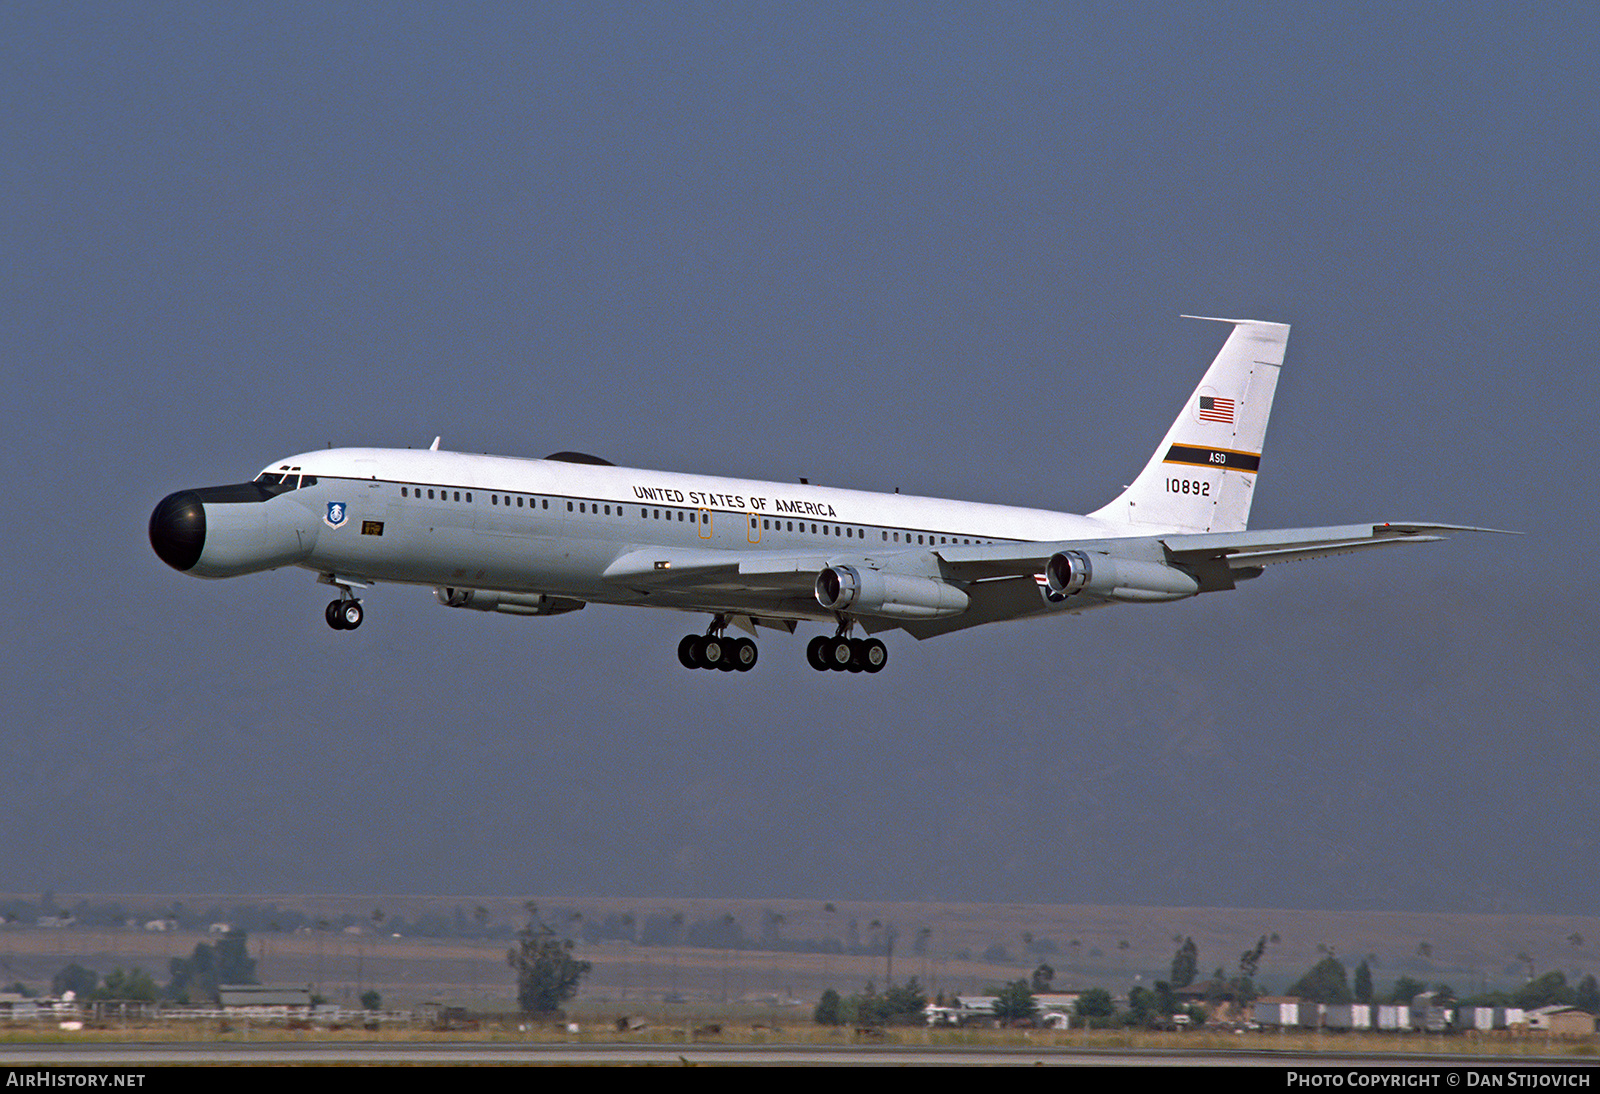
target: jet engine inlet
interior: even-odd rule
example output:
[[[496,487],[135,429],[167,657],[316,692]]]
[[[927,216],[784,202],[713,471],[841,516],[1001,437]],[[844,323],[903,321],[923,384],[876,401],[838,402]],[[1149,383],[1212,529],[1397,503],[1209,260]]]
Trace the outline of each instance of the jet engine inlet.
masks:
[[[815,595],[819,604],[830,610],[855,614],[902,619],[925,619],[958,614],[968,607],[969,600],[965,591],[937,579],[889,573],[850,565],[837,565],[824,568],[819,574],[815,584]]]
[[[1185,571],[1161,563],[1134,560],[1073,550],[1056,553],[1046,565],[1046,578],[1051,591],[1067,597],[1086,592],[1107,599],[1128,602],[1151,602],[1175,600],[1195,595],[1200,591],[1199,581]]]

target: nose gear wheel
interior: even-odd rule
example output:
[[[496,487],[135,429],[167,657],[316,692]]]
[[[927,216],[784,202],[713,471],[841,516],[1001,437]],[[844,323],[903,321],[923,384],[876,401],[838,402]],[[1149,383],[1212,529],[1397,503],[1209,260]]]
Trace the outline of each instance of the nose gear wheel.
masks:
[[[339,599],[329,603],[325,611],[325,617],[330,627],[336,630],[352,630],[359,627],[365,615],[359,600],[351,599]]]

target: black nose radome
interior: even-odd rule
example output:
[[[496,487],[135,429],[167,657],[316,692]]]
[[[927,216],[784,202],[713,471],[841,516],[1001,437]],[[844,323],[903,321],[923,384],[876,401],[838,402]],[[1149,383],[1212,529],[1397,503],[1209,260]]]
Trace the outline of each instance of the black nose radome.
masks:
[[[149,537],[155,553],[167,564],[180,571],[187,571],[195,565],[200,558],[205,541],[206,523],[201,497],[195,491],[181,491],[169,495],[158,504],[152,513],[149,525]]]

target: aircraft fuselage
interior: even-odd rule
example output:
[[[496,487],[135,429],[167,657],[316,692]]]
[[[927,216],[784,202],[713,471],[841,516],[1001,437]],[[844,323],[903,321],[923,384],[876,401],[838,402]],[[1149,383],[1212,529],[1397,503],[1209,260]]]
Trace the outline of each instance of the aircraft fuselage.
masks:
[[[832,620],[836,615],[810,597],[796,596],[779,607],[765,593],[742,593],[738,587],[638,590],[603,576],[616,560],[640,550],[810,556],[864,561],[923,548],[1116,536],[1119,530],[1103,522],[1063,513],[921,497],[576,463],[558,459],[524,459],[423,450],[341,449],[308,452],[278,461],[261,474],[289,481],[181,491],[162,501],[152,518],[152,541],[169,564],[198,577],[219,578],[293,565],[332,575],[349,575],[372,581],[552,595],[593,602],[747,614],[776,618]],[[178,546],[181,515],[192,529],[198,519],[182,507],[200,507],[199,530]]]

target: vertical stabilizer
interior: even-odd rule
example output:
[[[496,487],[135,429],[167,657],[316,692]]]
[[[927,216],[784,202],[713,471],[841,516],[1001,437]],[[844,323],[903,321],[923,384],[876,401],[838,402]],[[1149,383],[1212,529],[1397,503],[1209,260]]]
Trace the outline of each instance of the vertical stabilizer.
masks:
[[[1143,471],[1117,499],[1091,515],[1102,520],[1190,532],[1240,531],[1246,529],[1268,420],[1290,330],[1289,325],[1251,320],[1217,319],[1234,325],[1231,334]]]

